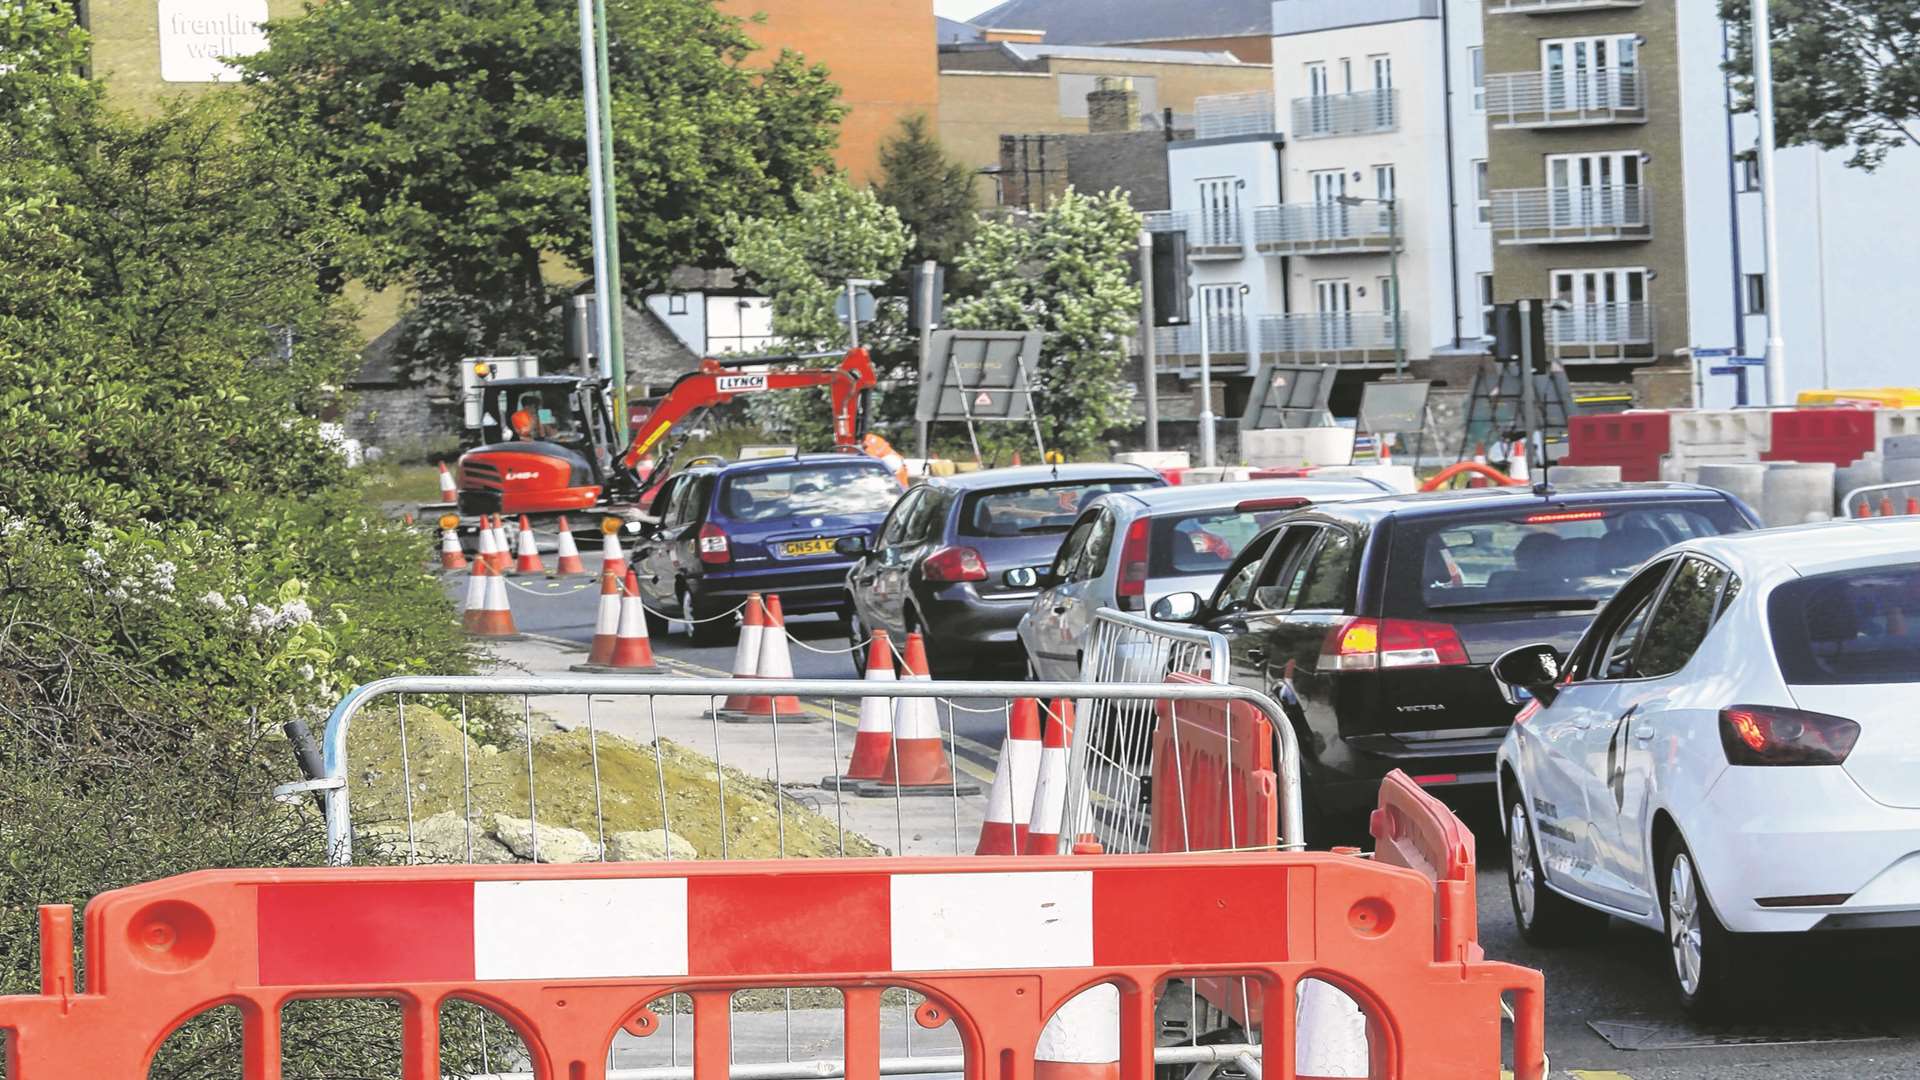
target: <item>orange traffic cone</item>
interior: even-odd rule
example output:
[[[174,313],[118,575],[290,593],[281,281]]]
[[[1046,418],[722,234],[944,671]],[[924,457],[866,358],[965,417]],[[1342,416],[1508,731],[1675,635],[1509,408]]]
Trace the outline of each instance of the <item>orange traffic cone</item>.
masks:
[[[622,599],[623,579],[619,569],[609,569],[602,573],[601,593],[599,598],[594,637],[587,663],[575,667],[585,669],[602,668],[611,665],[617,643],[623,609]]]
[[[445,463],[439,463],[438,468],[439,474],[438,478],[440,495],[443,502],[457,502],[458,492],[456,484]]]
[[[1894,504],[1890,495],[1883,495],[1879,507],[1879,515],[1883,517],[1894,516],[1895,513]]]
[[[1038,779],[1029,826],[1026,850],[1028,854],[1056,854],[1060,852],[1060,838],[1066,813],[1069,744],[1073,720],[1071,702],[1056,699],[1051,706],[1053,722],[1046,725],[1038,772]]]
[[[732,672],[734,678],[753,678],[757,673],[760,654],[760,642],[764,629],[766,618],[764,602],[759,594],[753,593],[748,596],[742,615],[742,620]],[[720,712],[743,712],[754,699],[754,695],[744,692],[731,695],[723,702]]]
[[[510,638],[519,636],[511,615],[504,578],[484,559],[475,559],[473,565],[462,626],[469,632],[477,636],[497,638]]]
[[[446,525],[443,518],[441,545],[441,561],[443,570],[464,570],[468,568],[468,562],[457,529],[457,524],[452,526]]]
[[[884,788],[901,787],[950,787],[955,779],[941,735],[934,698],[901,696],[895,702],[893,750],[876,785]],[[906,644],[904,681],[931,681],[930,671],[921,634],[909,633]]]
[[[849,765],[843,776],[824,778],[822,787],[834,787],[843,781],[871,781],[880,778],[891,755],[893,698],[884,696],[866,696],[861,699],[860,719]],[[896,680],[890,641],[886,631],[875,629],[872,636],[865,675],[865,681],[890,683]]]
[[[505,573],[513,562],[512,547],[509,541],[503,517],[497,513],[492,520],[492,560],[494,570]]]
[[[1527,440],[1517,438],[1510,449],[1508,470],[1510,478],[1517,481],[1530,481],[1530,466]]]
[[[1042,737],[1037,702],[1023,697],[1013,702],[1009,714],[1007,731],[988,798],[987,811],[976,853],[983,855],[1018,855],[1024,850],[1032,812],[1042,751]]]
[[[558,520],[559,536],[558,540],[556,572],[560,574],[582,574],[586,572],[567,518],[563,514]]]
[[[630,673],[654,673],[660,670],[652,651],[637,575],[629,569],[623,586],[615,597],[618,611],[612,646],[605,650],[605,659],[597,662],[590,656],[588,665],[576,665],[575,670]],[[602,635],[596,625],[595,656],[600,655]],[[618,581],[617,574],[603,574],[603,581]],[[603,615],[604,621],[605,587],[603,583]]]
[[[1874,516],[1872,503],[1870,499],[1862,499],[1858,507],[1857,518],[1870,518]]]
[[[625,568],[625,556],[618,539],[618,525],[610,528],[603,522],[603,547],[602,566],[603,570],[612,567]]]
[[[527,516],[522,514],[519,519],[519,529],[516,555],[515,572],[523,574],[544,574],[545,568],[538,551],[536,538]]]
[[[1118,1080],[1120,1073],[1120,1001],[1118,988],[1111,984],[1101,984],[1086,989],[1060,1006],[1048,1021],[1036,1043],[1034,1054],[1034,1080]]]
[[[765,598],[765,623],[761,629],[759,654],[754,673],[756,678],[770,680],[790,680],[794,678],[788,641],[779,597],[771,594]],[[733,722],[748,722],[779,717],[793,721],[805,721],[814,719],[802,714],[800,701],[793,694],[764,694],[750,696],[742,707],[725,718]]]
[[[1916,515],[1920,515],[1920,499],[1913,496],[1908,496],[1905,505],[1905,514],[1909,516]]]
[[[475,530],[476,544],[476,560],[489,562],[490,566],[494,562],[493,549],[493,536],[489,519],[483,514]]]

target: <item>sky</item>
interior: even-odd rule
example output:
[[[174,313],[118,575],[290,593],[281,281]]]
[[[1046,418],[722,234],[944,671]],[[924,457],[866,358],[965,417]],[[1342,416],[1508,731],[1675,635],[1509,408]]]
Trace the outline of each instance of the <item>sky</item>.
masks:
[[[966,20],[996,5],[1001,0],[934,0],[934,7],[936,14],[953,19]]]

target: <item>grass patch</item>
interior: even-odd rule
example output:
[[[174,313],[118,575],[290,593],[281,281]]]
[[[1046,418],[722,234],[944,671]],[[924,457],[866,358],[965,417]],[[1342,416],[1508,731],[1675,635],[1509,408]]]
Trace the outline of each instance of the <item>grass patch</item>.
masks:
[[[441,502],[437,467],[429,464],[403,465],[399,464],[373,463],[365,467],[364,497],[370,504],[407,503],[416,505]]]

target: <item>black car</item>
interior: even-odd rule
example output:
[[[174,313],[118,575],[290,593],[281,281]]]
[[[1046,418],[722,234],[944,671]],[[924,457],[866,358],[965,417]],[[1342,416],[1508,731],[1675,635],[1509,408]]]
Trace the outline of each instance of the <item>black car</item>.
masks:
[[[1106,493],[1165,486],[1165,479],[1150,469],[1132,465],[1076,464],[1006,468],[931,479],[902,495],[871,544],[858,536],[841,541],[841,551],[861,557],[846,577],[854,608],[853,641],[865,639],[867,628],[884,629],[898,641],[914,630],[924,635],[931,668],[936,677],[963,677],[984,665],[1019,662],[1023,655],[1016,630],[1036,587],[1007,583],[1007,571],[1045,568],[1087,502]]]
[[[1599,606],[1647,559],[1673,542],[1760,527],[1750,509],[1722,491],[1690,485],[1648,484],[1573,488],[1541,494],[1517,488],[1401,496],[1325,505],[1290,516],[1249,543],[1205,603],[1191,593],[1164,598],[1153,607],[1156,619],[1196,622],[1227,637],[1234,682],[1266,692],[1282,704],[1298,735],[1309,827],[1345,833],[1377,799],[1380,779],[1397,767],[1432,789],[1490,786],[1494,755],[1517,709],[1506,702],[1487,668],[1506,650],[1537,641],[1570,649]]]

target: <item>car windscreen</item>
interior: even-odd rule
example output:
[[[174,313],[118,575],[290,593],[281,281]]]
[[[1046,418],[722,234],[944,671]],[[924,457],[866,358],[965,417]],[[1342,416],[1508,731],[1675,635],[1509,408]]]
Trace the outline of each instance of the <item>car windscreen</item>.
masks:
[[[1154,578],[1223,573],[1257,535],[1290,511],[1284,510],[1241,512],[1229,509],[1154,518],[1149,543],[1149,575]]]
[[[1767,604],[1774,650],[1786,682],[1792,685],[1828,685],[1920,682],[1920,562],[1802,577],[1774,589]]]
[[[1011,537],[1067,532],[1088,502],[1102,495],[1158,486],[1155,481],[1143,479],[1106,480],[1059,482],[970,493],[963,500],[958,528],[960,535],[975,537]]]
[[[1676,542],[1750,528],[1744,517],[1726,500],[1703,500],[1541,506],[1493,513],[1482,511],[1456,517],[1409,517],[1395,521],[1385,602],[1388,615],[1418,617],[1434,611],[1508,608],[1550,611],[1585,611],[1597,608],[1655,553]]]
[[[786,517],[811,515],[823,517],[886,513],[902,493],[896,478],[884,469],[850,463],[805,466],[732,475],[723,478],[719,499],[720,513],[733,520],[745,522],[768,521]]]

